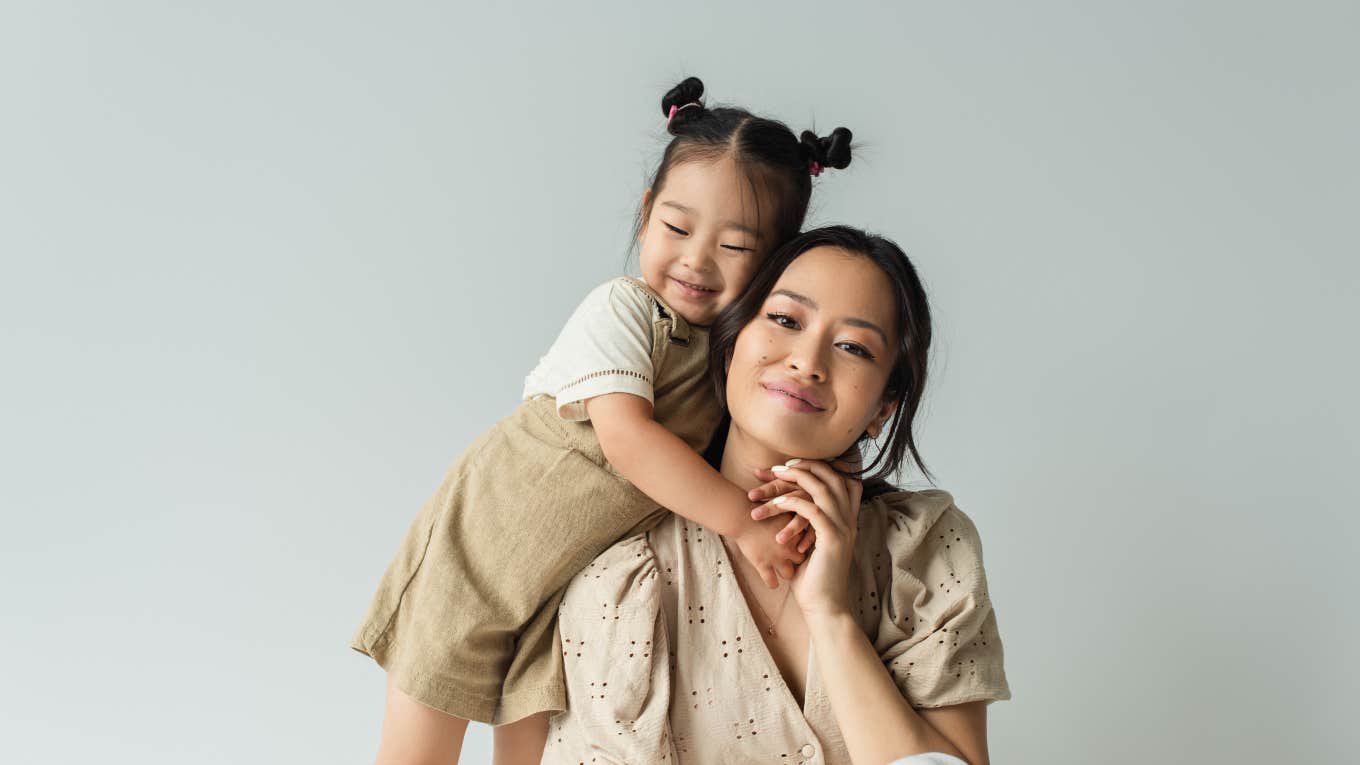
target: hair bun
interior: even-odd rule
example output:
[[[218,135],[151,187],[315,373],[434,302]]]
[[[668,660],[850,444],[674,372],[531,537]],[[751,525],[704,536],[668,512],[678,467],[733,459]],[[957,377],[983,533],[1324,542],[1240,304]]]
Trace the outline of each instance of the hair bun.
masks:
[[[849,166],[851,159],[851,142],[854,136],[848,128],[838,127],[827,137],[819,137],[811,131],[804,131],[799,138],[808,162],[815,162],[822,167],[843,169]]]
[[[668,119],[667,131],[674,134],[692,119],[705,111],[700,100],[704,91],[704,84],[696,77],[688,77],[666,93],[662,100],[662,113]],[[676,110],[672,117],[672,109]],[[690,106],[698,103],[697,107]]]

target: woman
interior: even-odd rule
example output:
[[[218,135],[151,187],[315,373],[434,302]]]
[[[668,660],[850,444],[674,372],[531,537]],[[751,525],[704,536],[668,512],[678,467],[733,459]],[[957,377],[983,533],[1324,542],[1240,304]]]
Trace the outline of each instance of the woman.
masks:
[[[755,517],[796,513],[791,534],[811,524],[816,543],[793,578],[772,591],[720,535],[673,515],[652,531],[617,543],[571,581],[560,611],[560,635],[568,679],[568,710],[551,719],[543,762],[846,763],[882,765],[898,757],[932,752],[986,764],[985,704],[1010,697],[976,529],[944,491],[901,492],[879,480],[899,468],[907,454],[922,464],[911,431],[925,379],[930,320],[924,292],[906,255],[885,239],[842,226],[801,234],[769,258],[744,297],[725,311],[713,328],[710,354],[719,394],[728,408],[731,424],[715,438],[710,457],[726,477],[751,490]],[[885,430],[887,444],[866,469],[878,472],[863,484],[846,474],[852,463],[827,464]]]

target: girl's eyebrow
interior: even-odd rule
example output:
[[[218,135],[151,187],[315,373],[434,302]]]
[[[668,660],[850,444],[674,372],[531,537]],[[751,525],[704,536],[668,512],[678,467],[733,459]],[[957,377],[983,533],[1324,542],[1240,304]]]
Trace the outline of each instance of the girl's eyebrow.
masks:
[[[845,324],[873,331],[879,335],[885,346],[890,346],[885,332],[877,325],[867,320],[853,317],[849,317],[842,320]],[[771,295],[782,295],[813,310],[818,310],[818,304],[809,297],[785,288],[781,288],[773,291]]]
[[[690,216],[696,217],[700,217],[697,211],[678,202],[671,200],[666,200],[659,203],[662,206],[670,207]],[[748,226],[738,222],[733,221],[729,221],[722,224],[726,228],[736,230],[751,236],[757,236],[756,232]]]

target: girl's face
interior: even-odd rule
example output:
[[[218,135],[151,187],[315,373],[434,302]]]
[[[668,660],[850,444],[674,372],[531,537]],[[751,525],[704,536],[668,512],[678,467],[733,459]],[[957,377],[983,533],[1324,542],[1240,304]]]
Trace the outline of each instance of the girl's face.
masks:
[[[760,261],[767,252],[772,233],[758,231],[758,200],[746,179],[729,157],[710,162],[690,161],[672,167],[661,190],[654,197],[649,189],[644,198],[644,209],[651,208],[640,235],[640,260],[643,279],[690,324],[708,326],[722,309],[738,297],[751,280]]]
[[[888,277],[869,259],[832,247],[816,247],[796,258],[780,276],[755,318],[742,329],[735,342],[725,390],[734,428],[778,454],[815,459],[833,459],[843,454],[868,429],[878,430],[895,409],[896,401],[882,401],[896,349],[895,303]]]

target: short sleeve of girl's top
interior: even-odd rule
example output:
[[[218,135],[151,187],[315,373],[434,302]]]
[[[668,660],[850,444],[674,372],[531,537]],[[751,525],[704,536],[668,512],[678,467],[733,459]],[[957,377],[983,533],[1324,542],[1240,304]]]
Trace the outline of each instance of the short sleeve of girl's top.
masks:
[[[652,358],[653,332],[653,303],[651,297],[636,284],[625,278],[618,278],[594,288],[575,310],[546,354],[526,378],[523,399],[548,394],[556,398],[558,414],[566,420],[583,421],[589,419],[583,402],[595,396],[619,392],[637,395],[653,403],[654,372]]]
[[[913,707],[939,707],[981,700],[989,702],[1011,698],[1004,668],[1003,649],[987,584],[980,537],[971,519],[955,506],[952,496],[942,490],[896,492],[874,499],[861,509],[856,561],[860,575],[859,614],[881,658],[905,698]]]

